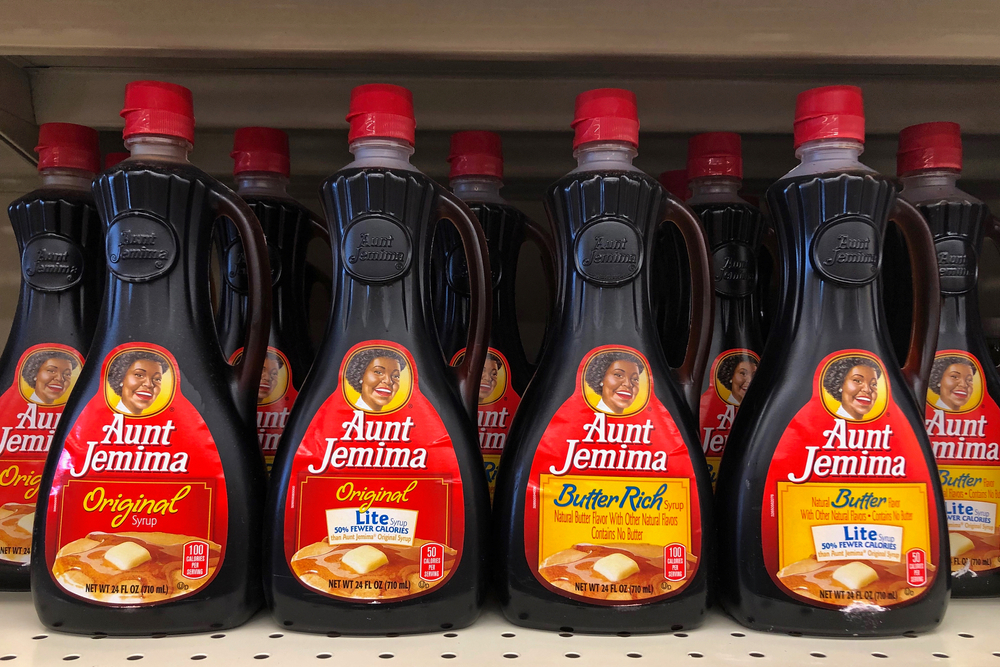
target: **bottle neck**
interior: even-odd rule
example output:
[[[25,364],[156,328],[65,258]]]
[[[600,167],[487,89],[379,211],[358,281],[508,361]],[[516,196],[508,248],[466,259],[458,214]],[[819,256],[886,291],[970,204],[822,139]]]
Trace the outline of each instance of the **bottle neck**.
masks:
[[[467,202],[479,202],[501,204],[505,204],[506,200],[500,195],[500,191],[503,186],[502,180],[496,177],[480,176],[460,176],[450,180],[450,186],[454,194],[460,199]]]
[[[95,174],[86,170],[66,168],[47,168],[39,171],[42,187],[54,189],[74,190],[84,192],[90,192]]]
[[[278,198],[288,198],[287,189],[288,179],[280,174],[269,172],[242,172],[235,175],[237,186],[237,194],[242,197],[255,196],[268,196]]]
[[[579,164],[571,173],[602,171],[617,171],[642,172],[632,164],[638,153],[636,146],[628,142],[614,141],[606,142],[589,142],[581,145],[575,149],[573,154]]]
[[[979,201],[961,190],[957,185],[957,181],[961,176],[961,171],[950,169],[929,169],[907,173],[900,178],[903,188],[899,195],[911,203],[958,199],[978,203]]]
[[[130,159],[154,160],[158,161],[188,163],[188,153],[193,149],[192,144],[182,138],[164,135],[138,134],[125,139],[125,146],[131,153]]]
[[[800,164],[786,175],[785,178],[842,171],[877,173],[858,160],[864,149],[863,143],[857,140],[840,138],[828,138],[806,142],[799,146],[795,153],[796,157],[800,159]]]
[[[419,170],[410,163],[410,157],[415,151],[414,147],[405,141],[391,138],[365,137],[355,140],[350,144],[349,149],[355,159],[344,168],[381,168],[405,170],[419,172]]]
[[[690,180],[689,186],[693,195],[687,201],[688,205],[719,203],[747,203],[739,197],[738,192],[743,183],[740,179],[728,176],[707,176]]]

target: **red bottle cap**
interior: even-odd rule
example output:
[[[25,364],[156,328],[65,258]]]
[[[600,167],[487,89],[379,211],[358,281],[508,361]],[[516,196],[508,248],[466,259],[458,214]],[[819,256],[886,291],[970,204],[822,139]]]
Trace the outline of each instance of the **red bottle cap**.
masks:
[[[497,133],[486,131],[465,131],[455,133],[451,136],[448,160],[451,166],[449,178],[471,175],[480,176],[491,176],[499,179],[503,179],[503,159],[501,138]]]
[[[401,139],[414,146],[415,124],[412,94],[407,88],[389,84],[367,84],[353,88],[351,95],[349,109],[346,119],[350,124],[349,143],[361,137],[380,137]]]
[[[290,167],[288,135],[282,130],[264,127],[246,127],[235,130],[233,149],[230,155],[234,160],[234,175],[246,172],[272,172],[288,178],[290,174]]]
[[[794,128],[794,145],[796,149],[805,142],[819,139],[840,137],[864,142],[865,123],[861,88],[854,86],[828,86],[805,91],[797,95]]]
[[[574,119],[571,125],[575,131],[573,146],[574,150],[582,144],[597,141],[624,141],[638,147],[638,137],[639,125],[636,96],[632,91],[612,88],[590,90],[579,94],[576,99]]]
[[[897,175],[901,176],[910,172],[929,169],[951,169],[962,171],[962,147],[960,127],[956,122],[930,122],[907,127],[900,132],[897,156]]]
[[[688,185],[689,180],[686,169],[663,171],[659,176],[659,181],[664,188],[673,195],[682,201],[686,201],[690,196]]]
[[[98,132],[91,128],[75,124],[54,122],[42,124],[39,129],[38,145],[33,149],[39,155],[38,170],[50,168],[67,168],[84,170],[95,174],[100,171],[100,154],[98,146]]]
[[[126,85],[124,108],[119,115],[125,119],[124,138],[139,134],[153,134],[171,136],[184,139],[193,145],[195,123],[191,90],[182,86],[166,82],[152,81],[135,81]]]
[[[104,160],[104,169],[107,170],[115,166],[122,161],[130,157],[130,152],[113,152],[105,155]]]
[[[730,132],[711,132],[693,136],[689,140],[687,163],[687,173],[690,179],[712,176],[727,176],[742,179],[742,169],[741,138],[739,134]]]

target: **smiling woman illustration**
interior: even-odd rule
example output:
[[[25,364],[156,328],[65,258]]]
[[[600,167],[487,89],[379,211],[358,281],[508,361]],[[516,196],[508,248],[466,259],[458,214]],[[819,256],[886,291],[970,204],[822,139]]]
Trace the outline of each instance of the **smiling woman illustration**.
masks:
[[[28,400],[41,405],[52,405],[65,396],[71,385],[73,371],[77,368],[78,362],[71,354],[56,350],[42,350],[29,356],[22,366],[21,371],[21,377],[33,390]]]
[[[744,398],[758,367],[758,360],[746,354],[734,354],[727,357],[720,363],[716,372],[716,378],[724,387],[730,391],[730,396],[725,399],[727,403],[738,406]]]
[[[482,404],[496,388],[500,371],[503,369],[503,363],[498,355],[490,352],[486,359],[481,377],[481,381],[479,389],[479,403]]]
[[[400,377],[407,364],[402,355],[394,350],[383,348],[369,348],[356,353],[349,362],[344,372],[345,379],[350,386],[360,394],[354,405],[358,408],[368,412],[379,412],[393,400],[400,387]]]
[[[259,383],[257,401],[259,405],[271,392],[278,383],[279,375],[281,370],[284,366],[284,361],[274,352],[268,350],[266,356],[262,370],[261,379]]]
[[[873,359],[857,356],[853,356],[834,360],[827,369],[823,379],[823,388],[841,404],[835,413],[839,417],[852,420],[862,420],[870,412],[878,397],[878,381],[882,374],[880,366]]]
[[[167,360],[159,354],[143,350],[122,353],[111,362],[107,374],[107,381],[112,390],[121,398],[114,409],[124,414],[138,416],[148,409],[160,394],[163,375],[170,368]]]
[[[933,406],[948,411],[961,411],[972,396],[974,380],[977,370],[973,362],[959,355],[940,356],[934,361],[929,378],[929,390],[940,396]]]
[[[640,377],[645,370],[643,362],[635,355],[622,351],[609,351],[597,355],[591,360],[585,372],[584,380],[588,386],[601,396],[595,408],[606,413],[621,415],[630,407],[637,397],[640,385]]]

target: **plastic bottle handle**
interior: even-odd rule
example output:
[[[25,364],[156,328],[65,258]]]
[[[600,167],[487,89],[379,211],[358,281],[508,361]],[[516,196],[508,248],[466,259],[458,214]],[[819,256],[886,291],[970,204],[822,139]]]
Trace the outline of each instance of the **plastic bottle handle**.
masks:
[[[778,239],[772,224],[765,224],[762,237],[762,245],[768,253],[775,268],[777,268],[779,259],[781,257],[780,252]]]
[[[235,225],[240,237],[246,261],[248,281],[246,330],[244,336],[242,357],[233,365],[236,382],[236,403],[242,413],[244,404],[243,397],[254,395],[260,382],[260,374],[264,363],[269,337],[272,306],[271,273],[266,242],[260,223],[244,201],[227,190],[212,189],[218,214],[227,216]]]
[[[468,271],[470,302],[468,331],[464,359],[455,370],[461,395],[471,416],[475,416],[478,410],[478,386],[487,355],[490,336],[492,305],[492,287],[490,279],[491,273],[485,234],[474,213],[457,197],[439,187],[436,191],[436,220],[446,219],[452,223],[461,236]],[[427,234],[432,235],[437,225],[428,225]]]
[[[985,236],[993,241],[997,245],[997,249],[1000,250],[1000,219],[991,215],[989,220],[986,222]]]
[[[674,223],[683,236],[689,261],[691,284],[691,309],[689,335],[686,346],[686,352],[682,364],[677,370],[677,378],[690,408],[697,414],[702,380],[706,368],[714,321],[714,293],[707,239],[699,218],[684,204],[668,193],[665,197],[666,210],[660,224],[667,221]]]
[[[756,310],[760,318],[766,314],[770,319],[774,314],[768,308],[770,301],[768,297],[771,288],[780,278],[780,251],[778,238],[773,223],[766,221],[762,238],[762,245],[769,256],[771,264],[770,284],[766,285],[758,283],[759,293],[759,299]],[[758,264],[757,277],[759,282],[760,274]]]
[[[305,267],[305,277],[304,284],[305,300],[304,304],[306,319],[310,319],[312,314],[310,304],[314,286],[319,285],[325,289],[332,302],[333,296],[333,279],[307,260]],[[330,250],[332,261],[331,274],[336,275],[338,271],[338,259],[339,253],[335,252],[332,245],[330,233],[326,225],[326,221],[309,210],[308,218],[313,235],[307,243],[311,242],[312,238],[321,238]]]
[[[331,244],[331,239],[329,231],[326,225],[326,221],[315,214],[310,210],[308,217],[312,231],[315,233],[326,242],[328,246]]]
[[[940,318],[941,297],[937,259],[933,237],[926,221],[916,208],[904,200],[898,198],[890,216],[902,233],[908,249],[913,279],[913,315],[908,353],[902,371],[904,378],[911,388],[919,406],[926,400],[928,378],[936,352]]]
[[[993,241],[996,246],[998,251],[1000,251],[1000,219],[991,215],[989,219],[986,222],[985,236]],[[997,367],[998,372],[1000,372],[1000,364]]]
[[[534,244],[540,250],[543,269],[550,296],[550,306],[555,300],[555,269],[554,265],[555,245],[550,235],[537,223],[531,219],[525,218],[524,228],[525,232],[525,240]]]

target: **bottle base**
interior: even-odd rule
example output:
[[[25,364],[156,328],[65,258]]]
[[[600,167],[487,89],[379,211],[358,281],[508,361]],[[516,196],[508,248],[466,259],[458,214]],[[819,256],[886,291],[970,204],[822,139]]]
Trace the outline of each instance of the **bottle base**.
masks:
[[[23,572],[4,573],[0,575],[0,592],[25,592],[30,590],[30,573],[26,567]]]
[[[221,618],[214,622],[210,619],[197,623],[166,623],[160,617],[148,623],[133,624],[129,627],[123,627],[123,622],[133,623],[134,618],[116,618],[107,622],[99,621],[88,624],[83,624],[73,621],[48,621],[39,614],[40,619],[47,629],[64,633],[99,637],[104,636],[139,637],[137,636],[153,637],[214,632],[236,628],[246,623],[256,614],[257,609],[250,613]]]
[[[275,624],[288,631],[317,634],[371,636],[425,634],[466,628],[478,620],[481,610],[481,604],[455,611],[454,605],[449,605],[448,613],[438,613],[423,606],[415,606],[408,608],[377,609],[370,606],[366,609],[349,610],[341,609],[331,614],[329,605],[319,606],[314,610],[302,609],[309,603],[302,602],[292,605],[277,604],[270,612]]]
[[[506,619],[517,626],[541,630],[585,634],[648,634],[674,632],[695,629],[703,623],[707,616],[707,605],[703,596],[692,596],[687,599],[641,605],[604,606],[576,604],[571,601],[557,602],[514,594],[501,605],[501,610]]]
[[[235,628],[249,621],[261,607],[260,600],[246,601],[236,601],[232,599],[192,600],[181,605],[174,603],[169,607],[110,607],[91,605],[47,596],[43,598],[36,594],[34,598],[35,608],[40,621],[49,629],[64,633],[93,636],[160,636],[211,632]]]
[[[925,609],[911,614],[907,608],[879,611],[860,609],[852,611],[815,608],[783,601],[770,600],[755,610],[724,603],[720,606],[730,617],[743,626],[754,631],[823,637],[886,637],[919,634],[931,631],[939,625],[944,616],[947,606],[946,600],[938,612],[929,619]]]
[[[952,576],[952,586],[951,593],[953,598],[977,598],[1000,597],[1000,573],[994,573],[990,575],[973,577],[965,575],[960,577]]]

